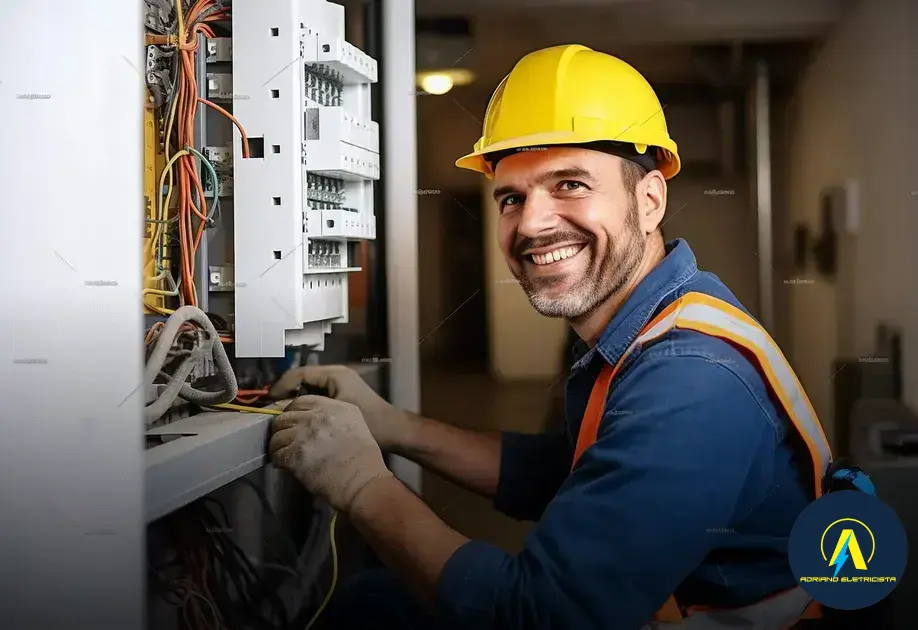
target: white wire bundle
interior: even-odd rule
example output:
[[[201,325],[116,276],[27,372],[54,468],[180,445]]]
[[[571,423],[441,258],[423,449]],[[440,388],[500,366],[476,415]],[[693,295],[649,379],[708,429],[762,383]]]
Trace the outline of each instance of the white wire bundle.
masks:
[[[161,374],[167,376],[168,384],[156,399],[145,407],[145,421],[148,426],[167,413],[177,398],[202,406],[210,406],[227,403],[235,399],[238,392],[238,385],[228,357],[214,325],[203,311],[193,306],[183,306],[172,314],[157,335],[155,346],[146,363],[144,371],[144,386],[150,388]],[[205,391],[194,389],[187,381],[194,370],[212,358],[218,375],[222,378],[224,388],[217,391]],[[197,344],[190,350],[175,349],[175,344],[183,333],[182,326],[190,321],[199,327],[194,333],[197,337]],[[185,358],[170,376],[162,371],[169,358],[184,354]]]

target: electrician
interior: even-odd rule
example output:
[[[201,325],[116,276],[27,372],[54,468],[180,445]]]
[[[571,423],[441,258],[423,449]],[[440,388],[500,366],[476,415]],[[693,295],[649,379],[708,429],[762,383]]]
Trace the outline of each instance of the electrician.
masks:
[[[574,44],[536,51],[521,59],[495,91],[485,114],[482,138],[456,165],[493,178],[499,211],[498,238],[506,262],[538,313],[567,320],[581,339],[580,356],[569,374],[566,392],[567,430],[558,435],[476,434],[397,410],[372,392],[354,372],[339,366],[302,368],[284,375],[272,393],[289,396],[304,382],[327,389],[330,397],[298,397],[275,423],[270,448],[274,464],[292,471],[307,487],[352,520],[390,570],[439,620],[386,625],[397,591],[364,578],[362,600],[346,589],[331,612],[339,627],[612,629],[667,628],[785,628],[810,615],[814,605],[792,576],[787,556],[787,538],[798,513],[819,494],[831,456],[825,436],[804,391],[775,343],[716,276],[699,270],[690,245],[681,239],[665,244],[661,231],[667,206],[667,181],[681,170],[677,147],[668,134],[661,105],[647,81],[625,61]],[[492,500],[498,509],[514,517],[537,522],[522,551],[514,555],[454,532],[387,469],[380,449],[400,454]]]

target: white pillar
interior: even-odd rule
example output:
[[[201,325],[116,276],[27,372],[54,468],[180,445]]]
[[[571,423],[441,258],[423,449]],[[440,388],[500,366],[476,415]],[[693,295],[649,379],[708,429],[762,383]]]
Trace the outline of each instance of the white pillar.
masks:
[[[385,189],[385,225],[390,363],[389,367],[391,401],[400,408],[414,412],[420,411],[417,191],[417,132],[415,92],[415,4],[413,0],[387,0],[381,2],[383,27],[381,63],[381,85],[383,92],[383,118],[381,124],[385,142],[382,173]],[[421,493],[421,470],[417,465],[400,458],[392,458],[392,468],[396,475],[417,493]]]
[[[0,2],[0,179],[4,190],[0,203],[0,269],[0,461],[0,559],[1,627],[142,629],[145,593],[142,380],[141,236],[143,227],[142,131],[145,55],[142,43],[143,3],[120,0],[30,0],[26,2]]]

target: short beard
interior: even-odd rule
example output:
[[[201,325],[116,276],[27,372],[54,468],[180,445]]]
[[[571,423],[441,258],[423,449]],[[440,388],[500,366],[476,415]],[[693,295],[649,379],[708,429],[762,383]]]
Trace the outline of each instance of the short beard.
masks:
[[[578,280],[571,289],[559,297],[549,297],[548,293],[554,282],[548,278],[534,283],[522,273],[518,279],[533,308],[544,317],[562,318],[572,321],[582,320],[592,314],[605,302],[619,293],[625,287],[641,264],[646,248],[646,244],[639,223],[636,200],[632,200],[627,217],[623,237],[610,243],[605,256],[601,258],[595,248],[595,238],[589,243],[592,259],[583,277]]]

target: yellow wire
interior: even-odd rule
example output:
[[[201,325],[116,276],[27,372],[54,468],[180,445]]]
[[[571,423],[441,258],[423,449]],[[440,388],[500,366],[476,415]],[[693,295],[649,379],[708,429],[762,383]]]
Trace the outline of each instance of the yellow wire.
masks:
[[[185,155],[191,155],[188,151],[183,149],[170,158],[161,174],[157,195],[158,209],[153,238],[151,238],[151,247],[158,248],[160,237],[166,233],[164,227],[168,217],[168,213],[173,187],[172,167],[176,160]],[[169,180],[169,187],[164,201],[162,195],[162,191],[166,185],[165,181],[168,174]]]
[[[171,133],[173,129],[178,99],[177,94],[173,94],[167,124],[164,145],[164,157],[168,161],[160,180],[160,186],[157,192],[157,202],[161,202],[165,176],[168,171],[169,178],[169,192],[166,197],[165,206],[158,205],[156,219],[154,237],[150,239],[150,253],[153,254],[156,250],[160,236],[160,231],[164,231],[165,219],[164,212],[168,213],[168,205],[171,198],[171,194],[174,181],[172,171],[174,160],[170,158]],[[183,43],[185,36],[182,0],[175,0],[177,17],[178,41]],[[179,84],[177,80],[175,89],[179,90]],[[179,53],[178,46],[175,53]]]
[[[165,297],[174,296],[178,294],[178,291],[167,291],[149,288],[145,288],[142,292],[142,299],[144,306],[149,308],[157,314],[166,316],[171,315],[174,311],[154,304],[150,304],[146,299],[146,295],[161,295]],[[167,272],[163,271],[162,273],[149,279],[156,281],[167,278]],[[154,263],[154,261],[150,261],[149,265]]]
[[[169,153],[170,147],[171,134],[174,124],[174,117],[178,100],[177,95],[173,95],[173,100],[168,123],[164,146],[164,155],[168,162],[161,176],[160,187],[157,197],[161,200],[161,193],[164,181],[164,176],[167,171],[169,175],[169,193],[171,194],[173,183],[172,170],[172,164],[174,164],[174,159],[170,159]],[[160,212],[168,212],[168,205],[160,207]],[[188,154],[187,150],[182,149],[177,155],[183,154]],[[165,221],[164,217],[160,216],[159,219]],[[176,91],[179,86],[176,85]],[[169,198],[167,195],[167,203]]]
[[[172,166],[182,155],[191,155],[188,151],[183,149],[170,158],[160,177],[159,188],[157,192],[157,221],[154,225],[154,234],[150,240],[151,246],[151,253],[154,263],[154,273],[157,248],[162,246],[159,241],[167,233],[164,228],[168,215],[169,206],[173,189],[173,181]],[[171,296],[177,295],[177,292],[167,292],[154,289],[145,289],[142,294],[142,298],[145,305],[155,312],[161,315],[170,315],[175,311],[147,303],[143,296],[150,294],[156,295]],[[162,191],[165,186],[165,179],[168,174],[169,180],[169,187],[164,201],[162,195]],[[156,280],[160,275],[147,277],[146,281]]]
[[[178,30],[180,35],[184,34],[184,25],[183,4],[183,0],[175,0],[176,10],[177,14],[177,18]]]
[[[158,289],[146,288],[142,291],[142,297],[145,306],[161,315],[171,315],[175,311],[149,303],[145,299],[147,295],[160,295],[166,297],[176,296],[180,293],[169,275],[167,270],[163,270],[160,274],[154,277],[150,277],[149,280],[158,282],[162,280],[168,280],[173,284],[174,290],[168,291]],[[148,265],[152,264],[156,261],[151,261]]]
[[[332,578],[328,593],[320,606],[304,630],[310,630],[317,621],[328,605],[334,593],[338,578],[338,556],[336,540],[336,524],[338,516],[338,512],[334,512],[330,521],[329,529],[331,553],[332,557]]]
[[[163,208],[160,204],[155,219],[157,221],[154,225],[154,233],[149,241],[150,245],[149,252],[145,252],[145,259],[148,255],[155,261],[161,235],[165,234]],[[164,157],[169,160],[171,134],[177,109],[178,95],[173,93],[164,145]],[[176,0],[177,23],[180,41],[184,41],[184,20],[182,4],[182,0]],[[169,204],[173,182],[172,172],[171,168],[174,161],[170,160],[164,171],[169,171],[169,194],[166,199],[166,204]],[[168,315],[175,311],[148,304],[143,299],[144,305],[161,315]],[[156,194],[158,204],[162,199],[163,178],[161,176],[160,187]],[[176,82],[176,91],[178,88],[178,82]],[[164,211],[168,212],[168,205]]]
[[[149,308],[159,315],[166,316],[172,315],[175,311],[173,310],[162,308],[145,302],[145,306]]]
[[[169,192],[171,196],[173,181],[171,166],[174,162],[169,157],[171,135],[174,124],[174,120],[178,99],[176,94],[173,94],[173,98],[168,121],[164,145],[164,155],[168,163],[163,172],[164,175],[168,170],[169,178]],[[165,219],[162,215],[163,210],[168,211],[168,205],[164,208],[160,205],[157,220],[161,222],[156,224],[158,229],[162,226]],[[157,193],[157,202],[162,200],[162,192],[164,177],[161,175],[160,187]],[[167,204],[170,197],[167,195]],[[178,84],[176,84],[176,90],[178,90]]]
[[[234,404],[217,404],[212,406],[212,407],[247,413],[255,413],[271,415],[282,415],[283,410],[264,408],[253,407]]]

